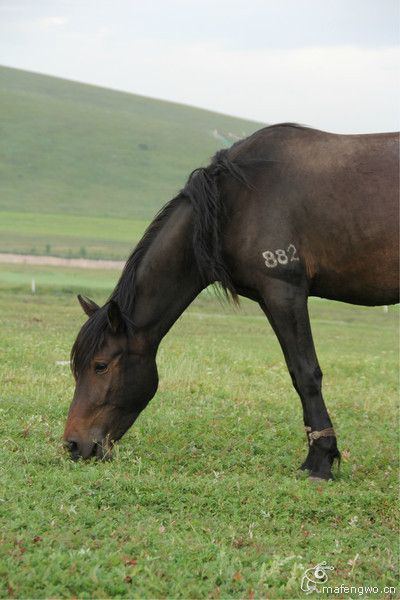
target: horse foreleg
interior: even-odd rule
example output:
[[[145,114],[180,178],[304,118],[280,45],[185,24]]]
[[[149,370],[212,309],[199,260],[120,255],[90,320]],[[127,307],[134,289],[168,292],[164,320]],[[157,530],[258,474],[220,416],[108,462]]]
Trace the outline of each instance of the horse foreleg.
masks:
[[[322,380],[322,374],[315,351],[311,330],[307,306],[307,295],[303,289],[285,282],[277,280],[271,280],[262,292],[263,300],[260,304],[268,318],[276,334],[281,345],[293,384],[302,401],[304,421],[309,448],[308,456],[300,468],[310,470],[310,476],[315,478],[332,479],[332,474],[331,470],[334,459],[340,457],[331,420],[325,405],[321,390]]]

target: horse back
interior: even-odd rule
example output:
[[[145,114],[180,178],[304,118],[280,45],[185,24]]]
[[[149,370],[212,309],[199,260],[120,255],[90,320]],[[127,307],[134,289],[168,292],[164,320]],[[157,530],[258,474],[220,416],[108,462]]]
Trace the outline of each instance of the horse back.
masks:
[[[230,217],[227,222],[225,248],[227,259],[234,268],[239,287],[256,288],[264,284],[266,278],[299,281],[299,269],[303,269],[311,295],[368,305],[398,302],[399,274],[399,258],[398,175],[399,147],[397,134],[338,135],[292,126],[280,126],[263,130],[231,148],[230,159],[248,167],[250,186],[246,189],[233,181],[226,181],[224,199]]]

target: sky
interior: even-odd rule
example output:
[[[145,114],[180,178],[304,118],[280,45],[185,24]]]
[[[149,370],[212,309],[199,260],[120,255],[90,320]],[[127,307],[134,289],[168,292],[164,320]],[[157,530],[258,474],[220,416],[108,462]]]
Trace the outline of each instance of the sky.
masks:
[[[0,0],[0,64],[52,75],[191,105],[266,123],[292,121],[339,133],[359,133],[396,130],[400,128],[400,81],[399,0]]]

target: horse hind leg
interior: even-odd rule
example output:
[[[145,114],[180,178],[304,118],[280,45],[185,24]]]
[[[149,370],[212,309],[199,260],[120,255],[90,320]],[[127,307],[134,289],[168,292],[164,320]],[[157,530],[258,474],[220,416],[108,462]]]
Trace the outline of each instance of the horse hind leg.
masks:
[[[313,341],[307,307],[307,295],[301,287],[277,280],[269,280],[262,294],[263,301],[259,304],[268,318],[276,334],[281,345],[293,384],[302,402],[304,422],[308,444],[308,455],[300,468],[309,471],[311,478],[332,479],[332,465],[335,459],[339,459],[340,455],[332,425],[322,394],[322,373],[318,363]]]

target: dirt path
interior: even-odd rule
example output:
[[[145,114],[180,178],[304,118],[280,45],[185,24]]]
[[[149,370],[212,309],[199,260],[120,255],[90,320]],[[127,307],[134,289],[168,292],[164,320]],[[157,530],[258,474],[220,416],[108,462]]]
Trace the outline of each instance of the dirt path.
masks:
[[[23,255],[16,254],[0,253],[0,263],[36,265],[44,265],[80,268],[101,269],[114,269],[121,270],[125,264],[124,261],[102,260],[97,260],[81,258],[65,258],[49,256]]]

